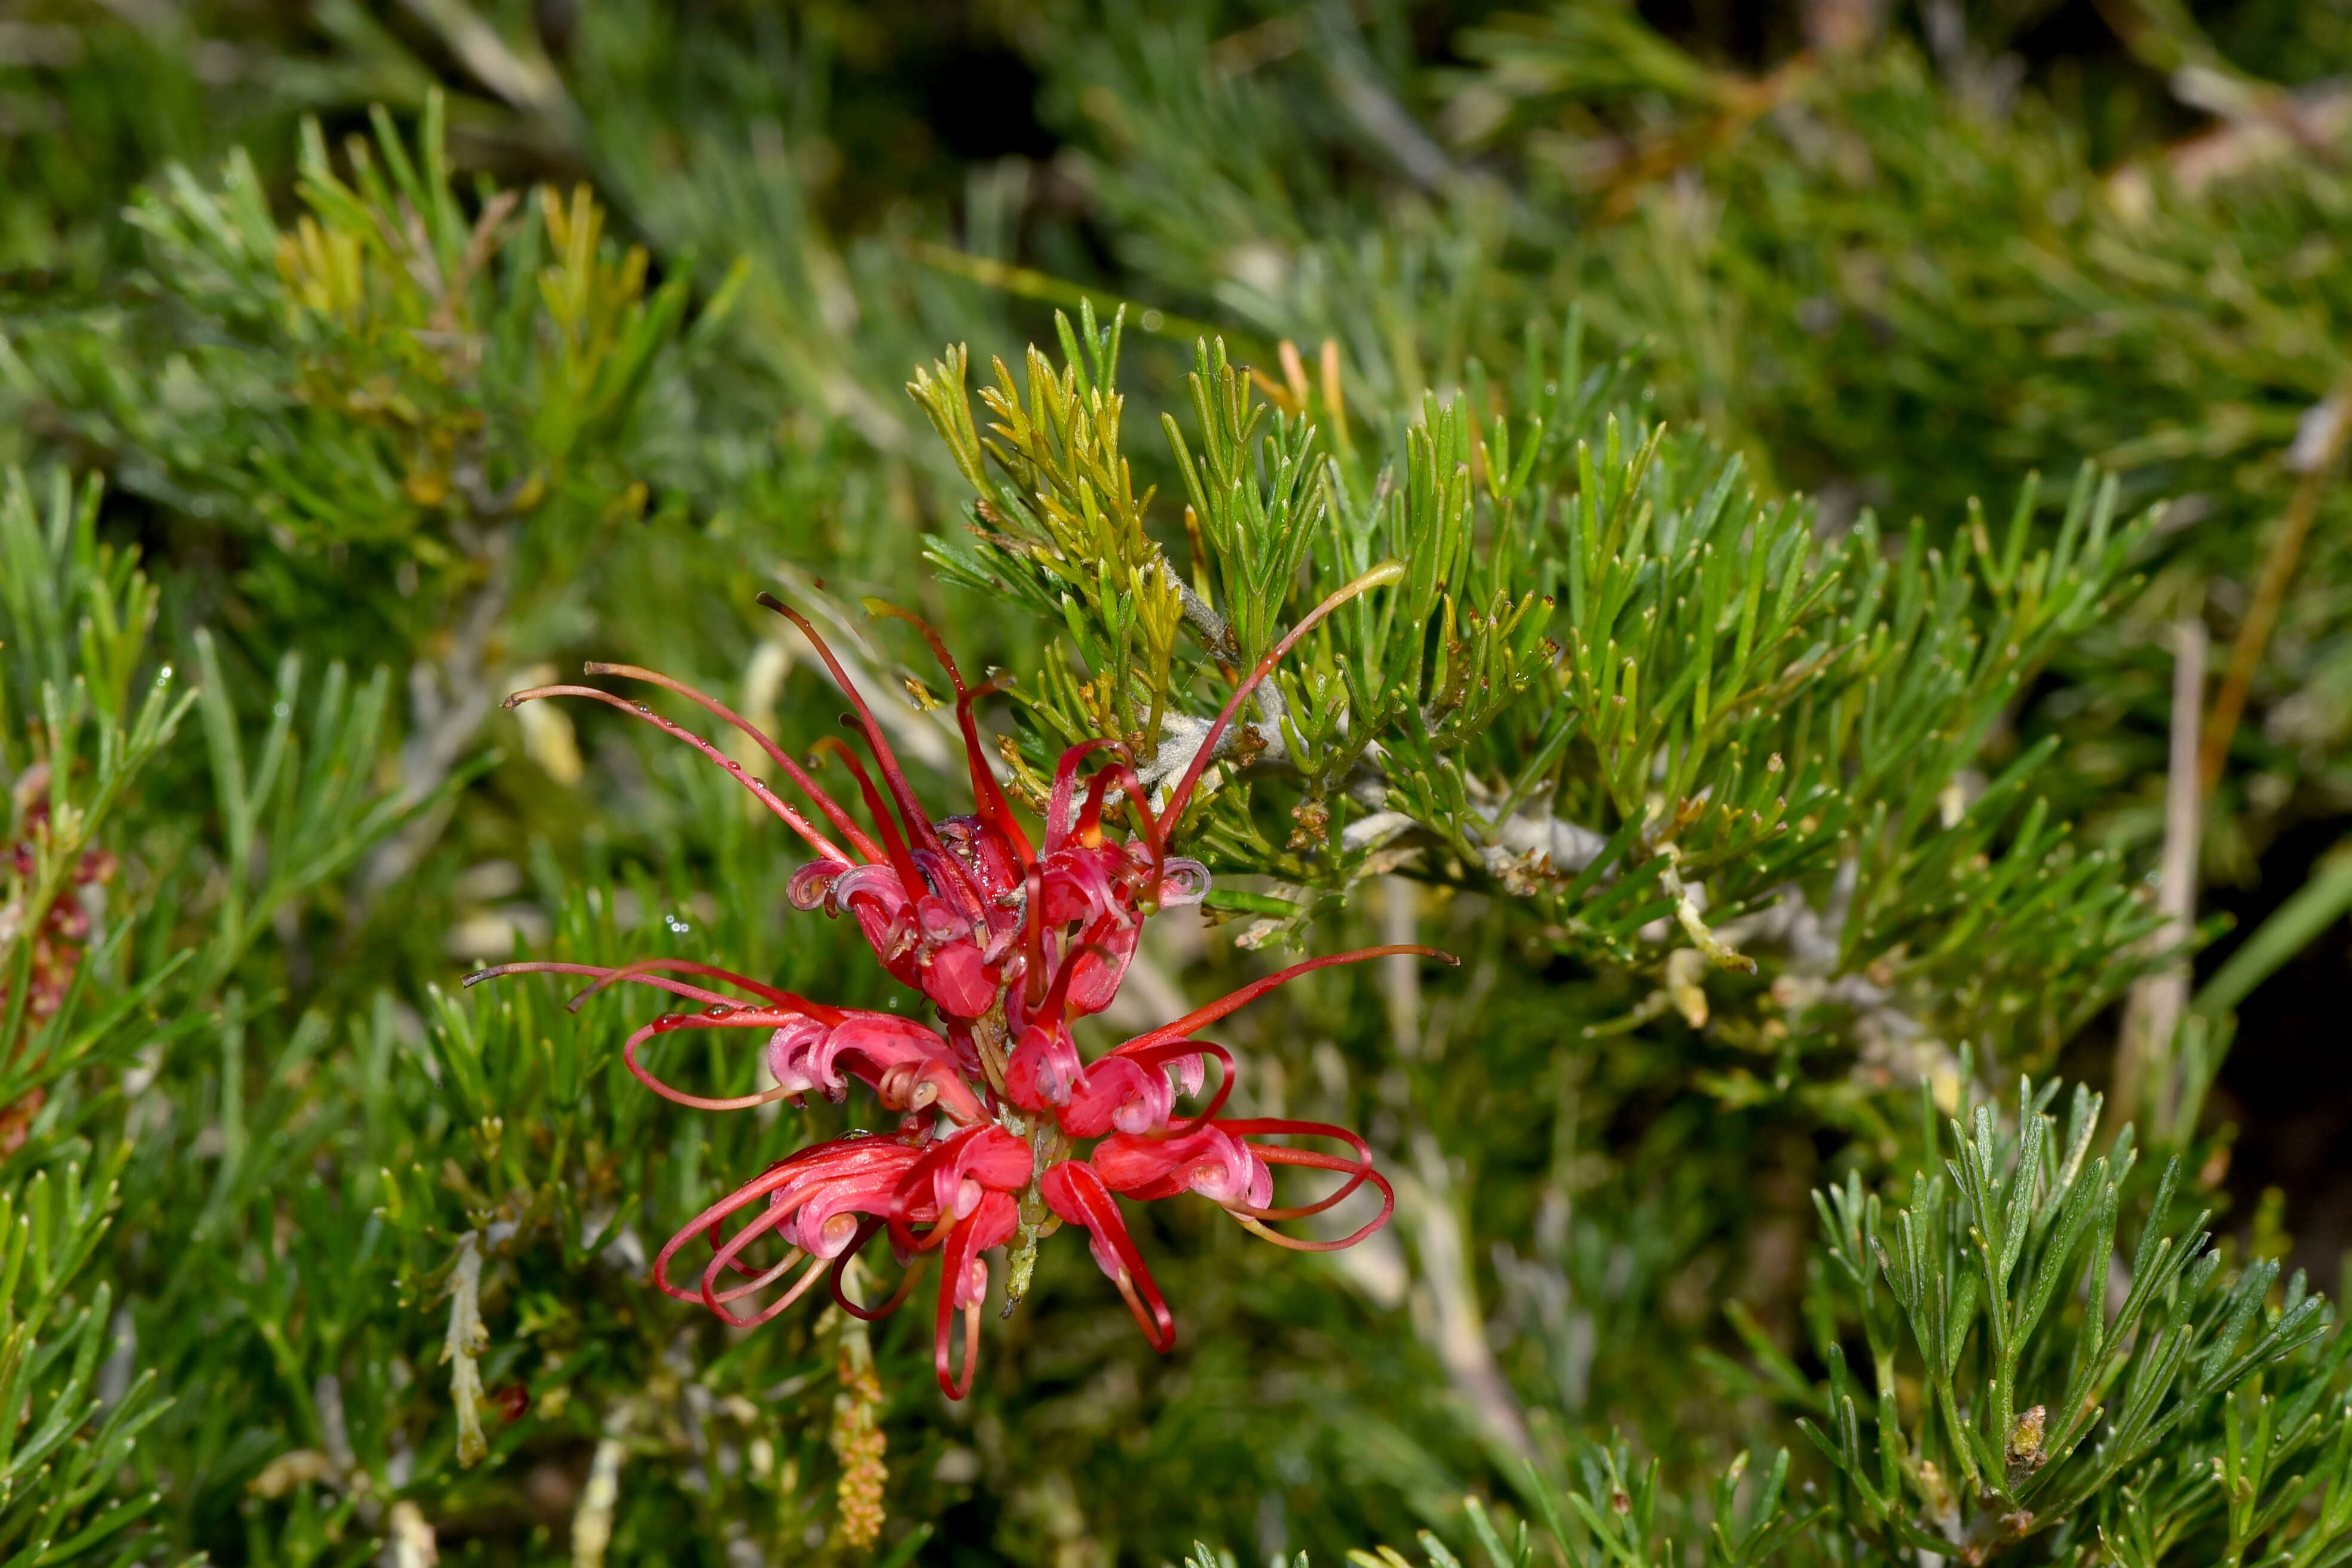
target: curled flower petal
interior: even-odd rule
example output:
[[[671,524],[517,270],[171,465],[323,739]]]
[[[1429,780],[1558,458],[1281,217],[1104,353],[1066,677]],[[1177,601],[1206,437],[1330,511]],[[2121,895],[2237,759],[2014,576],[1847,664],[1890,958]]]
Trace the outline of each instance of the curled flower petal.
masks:
[[[1174,1347],[1174,1321],[1116,1205],[1099,1175],[1086,1162],[1063,1161],[1046,1169],[1039,1187],[1051,1211],[1066,1223],[1088,1232],[1090,1250],[1100,1269],[1116,1284],[1154,1350],[1165,1352]]]
[[[891,1014],[860,1011],[845,1015],[839,1022],[825,1026],[814,1020],[796,1020],[774,1030],[768,1047],[768,1067],[779,1084],[789,1093],[822,1092],[837,1101],[846,1089],[844,1070],[877,1088],[887,1071],[905,1063],[952,1062],[952,1052],[945,1038],[914,1020]]]
[[[1105,1010],[1116,997],[1137,947],[1141,927],[1107,918],[1089,932],[1087,942],[1073,957],[1074,972],[1068,990],[1068,1008],[1076,1016],[1090,1016]]]
[[[944,818],[936,826],[943,843],[969,870],[983,897],[992,904],[1022,886],[1025,876],[1024,861],[1004,835],[987,820],[972,815]]]
[[[968,938],[971,932],[972,921],[946,900],[935,895],[928,895],[916,901],[916,911],[919,928],[925,942],[946,943]]]
[[[994,1123],[983,1123],[932,1142],[901,1177],[888,1213],[895,1238],[909,1252],[926,1249],[942,1238],[940,1229],[923,1242],[916,1242],[908,1227],[919,1223],[941,1226],[970,1214],[986,1192],[1010,1193],[1027,1185],[1034,1171],[1034,1157],[1028,1144]]]
[[[1353,1163],[1318,1152],[1269,1145],[1252,1145],[1253,1155],[1263,1162],[1311,1167],[1348,1173],[1350,1179],[1318,1204],[1280,1210],[1227,1205],[1228,1210],[1244,1227],[1262,1238],[1291,1250],[1321,1252],[1344,1249],[1360,1242],[1384,1226],[1394,1211],[1394,1194],[1390,1183],[1367,1162]],[[1345,1237],[1327,1240],[1292,1237],[1267,1228],[1265,1222],[1324,1212],[1368,1181],[1381,1194],[1382,1205],[1378,1214]]]
[[[943,847],[938,849],[916,851],[915,859],[931,893],[958,912],[965,925],[958,925],[957,930],[985,920],[990,901],[977,882],[970,864]]]
[[[814,1182],[791,1194],[772,1194],[771,1207],[793,1206],[793,1212],[778,1226],[779,1237],[813,1256],[829,1260],[842,1256],[861,1230],[859,1216],[881,1212],[896,1193],[897,1184],[887,1173],[862,1172]]]
[[[1122,916],[1124,905],[1111,871],[1125,868],[1126,860],[1118,851],[1105,847],[1076,846],[1050,856],[1045,867],[1044,918],[1048,926],[1054,927]]]
[[[978,1255],[1012,1238],[1018,1227],[1018,1207],[1005,1192],[988,1192],[968,1215],[955,1222],[946,1243],[939,1297],[935,1348],[935,1370],[942,1391],[951,1399],[961,1400],[969,1393],[975,1372],[979,1319],[988,1285],[987,1263]],[[954,1316],[960,1308],[965,1324],[961,1375],[951,1375],[951,1332]]]
[[[787,899],[798,910],[808,913],[826,905],[832,900],[837,880],[854,868],[849,863],[837,860],[821,859],[804,864],[794,872],[787,886]]]
[[[1165,1072],[1144,1067],[1130,1058],[1108,1057],[1088,1068],[1081,1084],[1068,1097],[1057,1120],[1063,1131],[1072,1138],[1097,1138],[1114,1130],[1139,1133],[1164,1127],[1172,1112],[1175,1089]]]
[[[925,953],[919,963],[919,983],[924,994],[945,1012],[957,1017],[976,1018],[987,1012],[996,1000],[997,984],[976,944],[967,938],[950,942]]]
[[[1348,1143],[1353,1157],[1347,1159],[1276,1145],[1248,1143],[1254,1155],[1263,1161],[1346,1172],[1351,1178],[1322,1200],[1308,1205],[1282,1209],[1261,1208],[1253,1217],[1277,1220],[1305,1217],[1322,1213],[1344,1200],[1367,1180],[1379,1181],[1368,1143],[1354,1131],[1332,1124],[1282,1118],[1235,1118],[1218,1122],[1220,1129],[1236,1137],[1276,1134],[1307,1136]]]
[[[688,1029],[723,1028],[774,1028],[793,1026],[811,1022],[796,1011],[771,1008],[713,1006],[702,1013],[662,1015],[629,1035],[622,1051],[624,1066],[640,1082],[665,1099],[698,1110],[740,1110],[785,1098],[796,1091],[781,1087],[742,1096],[717,1099],[695,1095],[676,1089],[653,1075],[638,1059],[638,1048],[653,1037]]]
[[[1271,1200],[1271,1172],[1255,1158],[1249,1145],[1213,1123],[1175,1137],[1147,1137],[1118,1131],[1102,1140],[1090,1162],[1108,1187],[1140,1199],[1154,1200],[1190,1191],[1218,1203],[1263,1209]]]
[[[1058,1024],[1048,1026],[1033,1025],[1023,1030],[1008,1062],[1005,1089],[1014,1103],[1024,1109],[1039,1113],[1069,1102],[1075,1090],[1084,1080],[1087,1074],[1075,1042],[1066,1027]]]
[[[1161,910],[1195,906],[1202,902],[1212,887],[1212,879],[1207,868],[1197,860],[1171,857],[1163,861],[1158,900]]]
[[[955,1123],[967,1126],[979,1122],[987,1115],[984,1106],[957,1067],[944,1060],[902,1061],[888,1068],[875,1083],[877,1094],[887,1110],[918,1113],[936,1108],[940,1114]]]
[[[1112,1053],[1087,1066],[1085,1078],[1057,1118],[1064,1131],[1074,1138],[1095,1138],[1115,1130],[1136,1134],[1165,1131],[1189,1133],[1217,1114],[1234,1084],[1233,1060],[1224,1048],[1209,1042],[1176,1041],[1129,1053]],[[1204,1085],[1206,1056],[1214,1056],[1224,1068],[1219,1089],[1210,1105],[1182,1128],[1170,1129],[1177,1092],[1198,1094]]]
[[[884,1215],[905,1174],[919,1159],[919,1151],[895,1140],[856,1132],[792,1154],[703,1211],[671,1237],[655,1259],[654,1280],[663,1292],[681,1300],[698,1300],[736,1327],[766,1321],[814,1283],[815,1269],[793,1284],[786,1300],[746,1319],[728,1310],[729,1302],[771,1283],[809,1249],[802,1247],[801,1210],[815,1199],[823,1211],[816,1228],[823,1232],[824,1219],[856,1213]],[[699,1289],[690,1291],[671,1282],[670,1265],[677,1253],[699,1236],[714,1247]],[[753,1241],[775,1232],[794,1249],[782,1263],[762,1272],[741,1264],[741,1254]],[[730,1269],[752,1276],[751,1285],[720,1292],[716,1280]],[[731,1236],[721,1238],[723,1222],[756,1205],[761,1211]]]

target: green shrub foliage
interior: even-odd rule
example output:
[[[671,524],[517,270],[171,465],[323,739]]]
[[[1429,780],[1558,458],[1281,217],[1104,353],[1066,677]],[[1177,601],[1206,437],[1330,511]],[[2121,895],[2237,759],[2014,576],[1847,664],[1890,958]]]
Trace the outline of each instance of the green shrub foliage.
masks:
[[[103,7],[59,0],[0,22],[0,1563],[1037,1563],[1496,1568],[2027,1563],[2323,1568],[2352,1559],[2352,1352],[2304,1193],[2232,1207],[2231,1100],[2208,1091],[2282,966],[2340,957],[2344,831],[2352,707],[2346,574],[2347,26],[2330,5],[2104,5],[2095,46],[2049,4],[1791,4],[1729,33],[1619,5],[470,5]],[[761,1034],[677,1026],[648,1037],[668,1081],[764,1104],[715,1112],[653,1093],[623,1048],[658,1007],[547,973],[462,983],[510,958],[675,976],[721,967],[824,1005],[940,1021],[794,879],[809,851],[733,774],[784,792],[793,760],[866,821],[835,718],[856,686],[926,820],[966,806],[958,708],[911,617],[936,630],[979,692],[973,753],[1034,828],[1071,746],[1114,768],[1074,841],[1138,837],[1174,800],[1165,847],[1210,873],[1201,907],[1154,909],[1117,1000],[1074,1032],[1086,1058],[1306,959],[1379,945],[1444,952],[1316,969],[1188,1032],[1231,1055],[1226,1116],[1360,1131],[1395,1212],[1355,1247],[1279,1253],[1203,1205],[1125,1205],[1178,1325],[1164,1354],[1076,1237],[1043,1248],[1013,1308],[999,1265],[970,1397],[940,1394],[930,1274],[895,1316],[879,1246],[774,1322],[740,1331],[655,1286],[662,1240],[782,1160],[908,1110],[896,1080],[782,1100]],[[2200,995],[2182,968],[2224,925],[2156,895],[2181,864],[2224,886],[2309,876]],[[2168,827],[2177,655],[2210,641],[2204,799]],[[639,683],[621,705],[499,702],[582,666],[658,669],[729,710]],[[1287,1171],[1280,1202],[1307,1205],[1333,1177]],[[1328,1242],[1376,1210],[1290,1221]]]

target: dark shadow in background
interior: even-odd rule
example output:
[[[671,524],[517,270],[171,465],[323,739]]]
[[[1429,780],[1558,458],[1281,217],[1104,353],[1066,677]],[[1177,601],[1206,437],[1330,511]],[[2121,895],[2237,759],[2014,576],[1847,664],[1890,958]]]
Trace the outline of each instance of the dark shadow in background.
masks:
[[[2240,1012],[2235,1043],[2221,1067],[2209,1106],[2208,1122],[2233,1121],[2241,1130],[2226,1184],[2233,1200],[2231,1228],[2243,1229],[2265,1188],[2280,1187],[2285,1198],[2284,1224],[2294,1244],[2290,1262],[2309,1271],[2314,1287],[2334,1292],[2352,1258],[2352,920],[2339,920],[2249,996]],[[2196,967],[2200,983],[2211,975],[2248,935],[2305,884],[2317,860],[2346,837],[2341,817],[2304,824],[2283,836],[2262,858],[2262,881],[2252,889],[2212,888],[2200,902],[2200,913],[2227,912],[2238,921],[2231,933],[2200,955]]]

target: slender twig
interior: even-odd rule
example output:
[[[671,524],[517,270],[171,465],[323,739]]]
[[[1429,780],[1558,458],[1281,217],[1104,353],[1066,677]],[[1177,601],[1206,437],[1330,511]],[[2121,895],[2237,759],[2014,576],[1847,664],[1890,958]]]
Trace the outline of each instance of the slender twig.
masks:
[[[1536,1452],[1524,1414],[1488,1343],[1467,1238],[1459,1215],[1452,1169],[1441,1147],[1427,1127],[1416,1127],[1410,1136],[1412,1164],[1394,1173],[1402,1214],[1413,1231],[1431,1312],[1415,1326],[1435,1353],[1482,1435],[1513,1458],[1528,1458]],[[1417,970],[1386,964],[1385,987],[1397,1056],[1409,1061],[1422,1054],[1423,1002]],[[1409,942],[1418,931],[1419,888],[1405,879],[1383,879],[1384,922],[1390,938]]]
[[[2162,950],[2178,952],[2193,928],[2203,814],[2199,732],[2207,658],[2207,636],[2201,617],[2184,614],[2173,626],[2175,661],[2164,839],[2157,901],[2162,922],[2153,938]],[[2189,976],[2185,961],[2176,956],[2160,971],[2135,983],[2128,1000],[2109,1102],[2109,1115],[2118,1122],[2137,1118],[2152,1077],[2160,1100],[2170,1101],[2168,1062],[2174,1036],[2188,1002]],[[2168,1102],[2155,1120],[2158,1126],[2170,1126]]]
[[[1452,1173],[1442,1150],[1427,1129],[1416,1129],[1412,1137],[1412,1164],[1394,1170],[1401,1210],[1413,1229],[1431,1310],[1427,1322],[1417,1324],[1483,1436],[1513,1458],[1531,1458],[1537,1451],[1517,1397],[1493,1356],[1478,1300],[1469,1241],[1455,1205],[1456,1196]]]
[[[489,654],[509,603],[511,529],[502,526],[488,531],[477,554],[485,565],[485,577],[459,618],[439,658],[421,658],[409,670],[412,729],[403,743],[399,760],[402,797],[410,804],[424,801],[440,787],[474,742],[498,698]],[[451,816],[455,803],[445,803],[440,808],[421,814],[370,855],[358,877],[361,898],[366,902],[406,876],[435,846]]]
[[[1035,268],[1009,264],[929,241],[908,241],[900,248],[914,261],[1013,295],[1075,309],[1101,292]],[[1136,305],[1131,320],[1139,331],[1180,342],[1219,338],[1268,353],[1268,345],[1249,331],[1175,314],[1140,302],[1122,301]]]
[[[2312,441],[2300,435],[2288,458],[2303,474],[2263,563],[2252,602],[2233,642],[2230,664],[2205,725],[2198,774],[2208,795],[2218,783],[2230,752],[2253,677],[2271,635],[2326,487],[2342,456],[2347,435],[2352,433],[2352,374],[2348,374],[2308,416],[2322,420]]]

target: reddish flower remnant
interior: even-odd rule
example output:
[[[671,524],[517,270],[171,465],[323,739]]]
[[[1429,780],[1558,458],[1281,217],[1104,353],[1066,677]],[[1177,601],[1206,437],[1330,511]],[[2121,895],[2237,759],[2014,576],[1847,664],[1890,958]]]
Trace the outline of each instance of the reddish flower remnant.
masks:
[[[614,968],[539,961],[501,965],[468,978],[550,972],[593,978],[578,1002],[620,981],[651,985],[697,1005],[651,1019],[626,1039],[625,1065],[656,1094],[699,1110],[733,1110],[817,1092],[840,1100],[854,1078],[902,1120],[893,1133],[855,1131],[783,1158],[694,1218],[659,1251],[655,1283],[741,1328],[769,1321],[824,1279],[842,1310],[870,1319],[897,1309],[932,1253],[940,1258],[934,1363],[943,1391],[959,1399],[971,1387],[990,1249],[1009,1246],[1006,1310],[1026,1292],[1038,1241],[1064,1224],[1077,1226],[1155,1349],[1173,1347],[1172,1318],[1116,1201],[1206,1196],[1255,1235],[1297,1250],[1346,1247],[1387,1222],[1394,1196],[1360,1137],[1313,1121],[1218,1116],[1234,1082],[1232,1057],[1192,1033],[1305,972],[1382,955],[1447,956],[1412,944],[1378,947],[1301,962],[1085,1062],[1070,1026],[1112,1003],[1152,914],[1202,900],[1209,883],[1204,867],[1167,854],[1167,841],[1240,705],[1302,635],[1346,599],[1387,577],[1378,573],[1338,593],[1301,621],[1243,680],[1156,813],[1120,743],[1100,739],[1068,748],[1055,769],[1039,843],[1032,844],[985,760],[972,704],[992,687],[969,688],[935,632],[919,626],[953,686],[976,810],[934,821],[925,814],[884,733],[835,656],[805,618],[764,593],[760,601],[795,622],[847,694],[880,780],[837,741],[872,825],[870,833],[777,744],[718,700],[663,675],[629,666],[591,662],[587,672],[647,681],[683,696],[752,738],[814,809],[813,819],[698,734],[614,693],[585,686],[552,685],[514,694],[507,705],[560,694],[599,700],[676,734],[729,770],[817,854],[790,882],[794,904],[853,919],[886,972],[931,1002],[938,1027],[893,1014],[831,1006],[688,959],[646,959]],[[727,1100],[691,1095],[654,1077],[638,1054],[657,1035],[710,1028],[762,1028],[776,1089]],[[905,1274],[890,1300],[869,1310],[841,1289],[848,1259],[884,1233]],[[1369,1183],[1381,1194],[1380,1212],[1349,1236],[1301,1240],[1270,1226],[1327,1212]],[[1274,1166],[1318,1168],[1344,1178],[1318,1202],[1274,1207]],[[672,1260],[699,1241],[710,1250],[695,1286],[674,1281]],[[1196,1115],[1178,1117],[1177,1097],[1203,1093],[1210,1057],[1220,1063],[1219,1083]],[[1106,806],[1123,799],[1136,829],[1121,840],[1105,825]],[[1342,1145],[1336,1153],[1262,1141],[1300,1135]]]
[[[75,977],[92,927],[89,915],[78,893],[80,888],[103,885],[112,879],[117,864],[113,854],[104,849],[89,849],[80,856],[68,877],[68,887],[56,897],[38,919],[34,933],[25,1012],[33,1022],[44,1022],[57,1012]],[[18,891],[0,908],[0,936],[12,940],[19,936],[38,865],[37,836],[44,831],[50,812],[47,801],[37,801],[26,811],[25,830],[33,837],[9,847],[7,867]],[[9,994],[6,976],[0,974],[0,1005],[5,1005]],[[39,779],[29,773],[25,783],[46,785],[46,766],[41,765]]]
[[[39,866],[38,838],[47,829],[50,809],[47,800],[37,798],[49,784],[47,763],[36,763],[16,784],[19,801],[28,801],[23,816],[26,838],[8,847],[5,861],[11,894],[0,906],[0,944],[23,940],[28,918],[32,926],[23,1016],[31,1026],[47,1023],[64,1004],[77,973],[92,929],[90,917],[79,889],[108,883],[118,867],[113,854],[101,848],[85,851],[72,868],[67,885],[36,918],[28,910]],[[46,1090],[37,1086],[0,1110],[0,1157],[14,1153],[26,1142],[33,1121],[46,1104]],[[8,974],[0,973],[0,1017],[13,1005]]]

